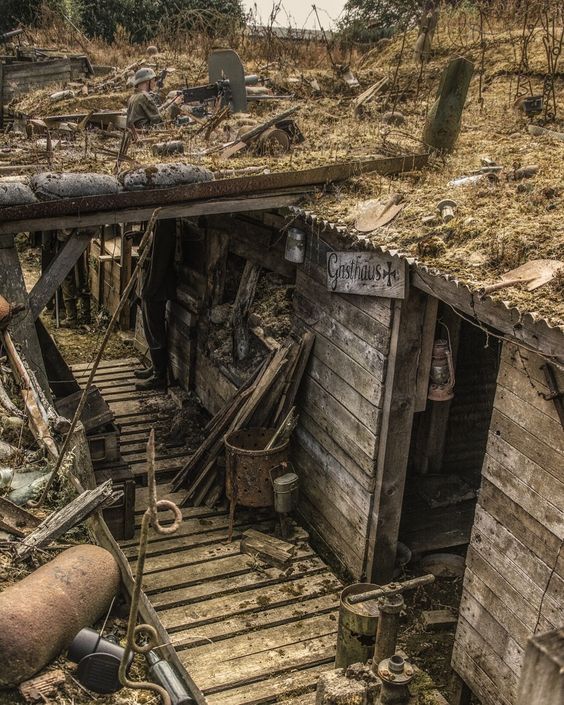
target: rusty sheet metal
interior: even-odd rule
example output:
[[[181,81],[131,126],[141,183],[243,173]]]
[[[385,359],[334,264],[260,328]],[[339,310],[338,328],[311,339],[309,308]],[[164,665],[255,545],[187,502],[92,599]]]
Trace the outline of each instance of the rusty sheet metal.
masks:
[[[15,504],[4,497],[0,497],[0,530],[6,531],[18,537],[23,537],[29,532],[36,528],[42,521],[23,508]]]
[[[72,198],[4,208],[0,209],[0,220],[5,224],[15,221],[74,215],[140,207],[154,207],[230,197],[239,197],[302,187],[305,192],[332,182],[345,180],[353,176],[369,172],[388,175],[421,168],[427,164],[428,153],[389,157],[381,156],[356,161],[340,162],[304,170],[255,175],[224,179],[164,189],[124,192],[114,195]]]

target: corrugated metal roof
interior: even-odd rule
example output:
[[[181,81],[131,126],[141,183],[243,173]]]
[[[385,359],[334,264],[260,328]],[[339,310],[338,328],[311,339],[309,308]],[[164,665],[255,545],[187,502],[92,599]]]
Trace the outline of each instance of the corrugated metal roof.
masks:
[[[538,350],[564,363],[564,339],[564,325],[553,325],[538,312],[525,310],[499,299],[488,296],[480,297],[478,289],[460,281],[456,275],[430,266],[404,251],[386,248],[374,242],[372,238],[361,234],[342,224],[331,222],[316,215],[313,211],[304,209],[298,206],[291,206],[290,211],[319,233],[331,233],[347,240],[347,246],[376,251],[389,256],[399,256],[407,261],[412,270],[424,276],[425,280],[434,279],[443,283],[441,291],[431,292],[456,308],[457,301],[460,297],[455,295],[458,290],[464,290],[471,301],[479,297],[480,305],[484,304],[497,309],[497,316],[503,316],[512,330],[510,334],[516,341],[520,341],[532,349],[535,347],[520,334],[525,327],[533,328],[538,334]],[[478,305],[473,306],[470,315],[475,321],[481,321],[485,324],[492,325],[490,322],[481,318]],[[452,300],[449,301],[448,291],[452,294]],[[546,339],[550,340],[548,344],[542,343]],[[428,290],[432,287],[420,287]]]

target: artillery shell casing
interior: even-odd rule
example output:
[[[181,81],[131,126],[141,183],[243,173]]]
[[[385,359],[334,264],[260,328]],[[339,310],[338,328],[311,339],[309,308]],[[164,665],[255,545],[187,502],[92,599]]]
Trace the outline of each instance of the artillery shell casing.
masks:
[[[120,585],[120,573],[117,563],[110,552],[97,546],[87,544],[67,549],[23,579],[0,593],[0,687],[13,687],[30,678],[66,649],[79,631],[84,627],[92,625],[105,614]]]

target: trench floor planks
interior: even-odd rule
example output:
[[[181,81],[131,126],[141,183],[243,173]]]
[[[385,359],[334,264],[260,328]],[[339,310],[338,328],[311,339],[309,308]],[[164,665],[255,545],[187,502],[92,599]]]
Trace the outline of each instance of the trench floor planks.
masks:
[[[307,704],[314,702],[314,690],[319,674],[332,667],[335,651],[340,582],[309,546],[306,532],[296,525],[293,538],[297,546],[295,557],[286,571],[271,567],[239,551],[239,543],[243,530],[252,527],[271,534],[275,529],[272,514],[237,509],[232,543],[227,542],[228,520],[227,508],[187,507],[182,509],[184,520],[177,534],[163,536],[150,532],[143,587],[168,632],[182,662],[211,705],[266,705],[270,703]],[[121,430],[121,446],[124,459],[132,465],[138,484],[136,495],[136,524],[139,529],[143,512],[147,505],[148,489],[143,487],[145,446],[151,424],[164,430],[177,408],[165,394],[135,392],[133,372],[141,364],[135,359],[104,361],[96,374],[95,382],[113,410]],[[162,449],[157,456],[159,498],[183,499],[183,492],[171,493],[169,480],[188,457],[172,449]],[[121,542],[122,549],[134,568],[137,552],[136,539]],[[88,377],[87,365],[76,365],[73,370],[80,384]]]

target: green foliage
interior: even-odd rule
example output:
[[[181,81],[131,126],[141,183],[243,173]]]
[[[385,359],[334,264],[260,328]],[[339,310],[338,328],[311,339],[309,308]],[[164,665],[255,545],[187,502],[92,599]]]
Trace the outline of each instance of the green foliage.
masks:
[[[108,42],[113,41],[118,27],[123,27],[131,41],[137,43],[149,41],[160,31],[173,25],[176,31],[180,29],[185,32],[196,31],[205,31],[209,34],[220,34],[235,23],[242,22],[243,12],[240,0],[82,0],[81,23],[86,34],[91,37],[99,37]]]
[[[420,16],[425,0],[347,0],[339,27],[343,39],[347,39],[361,42],[374,41],[382,37],[390,36],[396,31],[415,21]]]
[[[41,14],[41,10],[44,5],[54,10],[61,10],[65,11],[67,3],[63,0],[30,0],[0,0],[0,32],[6,32],[11,30],[21,24],[30,26],[36,24]]]

